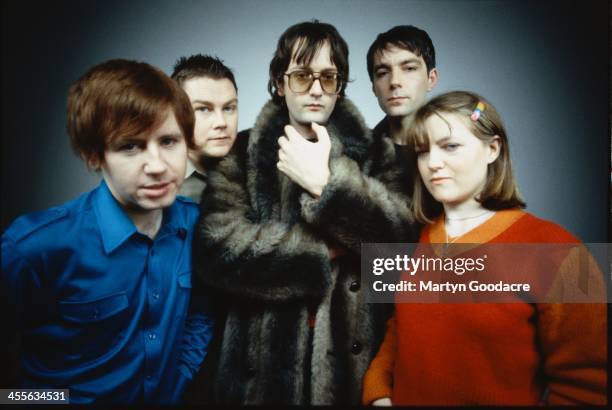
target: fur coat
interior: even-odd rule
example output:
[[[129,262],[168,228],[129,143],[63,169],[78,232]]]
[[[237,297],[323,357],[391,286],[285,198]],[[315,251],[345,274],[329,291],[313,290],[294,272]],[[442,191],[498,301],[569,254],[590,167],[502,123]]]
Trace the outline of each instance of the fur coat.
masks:
[[[315,199],[277,169],[278,139],[289,120],[287,110],[270,102],[265,105],[252,129],[241,132],[231,153],[209,172],[209,184],[201,201],[201,215],[194,243],[194,266],[196,278],[223,301],[225,314],[219,324],[219,343],[206,366],[213,366],[212,387],[213,402],[251,404],[359,404],[362,378],[384,335],[389,306],[365,303],[360,286],[360,242],[406,242],[415,240],[416,232],[406,199],[399,191],[403,183],[390,139],[374,140],[357,109],[347,99],[338,101],[326,127],[332,143],[330,158],[330,178],[319,199]]]

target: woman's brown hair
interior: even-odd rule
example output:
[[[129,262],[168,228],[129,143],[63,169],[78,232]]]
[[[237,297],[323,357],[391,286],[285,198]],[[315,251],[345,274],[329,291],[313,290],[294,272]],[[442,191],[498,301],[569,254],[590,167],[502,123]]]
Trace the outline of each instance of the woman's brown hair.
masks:
[[[468,128],[476,137],[485,142],[491,142],[497,135],[500,145],[500,153],[497,159],[488,165],[486,182],[482,191],[476,199],[484,208],[492,210],[500,210],[526,206],[520,195],[513,173],[512,168],[507,135],[499,113],[491,103],[482,97],[474,93],[463,91],[453,91],[435,97],[417,111],[412,125],[408,131],[409,148],[414,149],[414,153],[429,150],[429,136],[424,122],[432,115],[453,114],[461,118]],[[424,185],[415,161],[413,167],[414,182],[412,208],[415,216],[421,223],[429,223],[442,212],[442,206],[433,198]],[[479,103],[484,104],[484,108],[480,113],[477,119],[473,120],[471,116]]]

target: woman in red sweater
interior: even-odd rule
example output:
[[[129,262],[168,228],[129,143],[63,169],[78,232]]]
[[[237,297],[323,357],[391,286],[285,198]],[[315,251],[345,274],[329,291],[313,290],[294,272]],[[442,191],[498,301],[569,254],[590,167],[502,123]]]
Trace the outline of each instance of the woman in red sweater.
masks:
[[[364,378],[363,403],[377,405],[462,405],[606,404],[607,368],[607,312],[605,303],[519,303],[440,304],[396,303],[395,315],[389,320],[385,340]],[[577,239],[561,227],[525,212],[512,172],[507,137],[500,116],[492,105],[481,97],[470,92],[451,92],[434,98],[417,112],[410,134],[417,156],[418,175],[415,181],[413,209],[418,219],[426,225],[421,234],[420,243],[579,243]],[[569,253],[561,268],[571,273],[575,263]]]

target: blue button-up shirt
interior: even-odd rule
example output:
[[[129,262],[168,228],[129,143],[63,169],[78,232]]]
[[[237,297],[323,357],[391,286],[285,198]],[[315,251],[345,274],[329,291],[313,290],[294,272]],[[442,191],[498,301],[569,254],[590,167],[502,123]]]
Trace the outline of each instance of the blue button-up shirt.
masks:
[[[2,289],[4,301],[12,315],[12,321],[21,330],[23,347],[24,388],[70,388],[70,403],[110,402],[125,403],[176,403],[203,360],[212,334],[212,321],[203,297],[193,297],[190,305],[191,282],[191,244],[198,213],[197,204],[179,196],[172,206],[164,210],[162,225],[154,241],[138,232],[134,224],[119,205],[103,181],[98,188],[64,205],[18,218],[2,236]]]

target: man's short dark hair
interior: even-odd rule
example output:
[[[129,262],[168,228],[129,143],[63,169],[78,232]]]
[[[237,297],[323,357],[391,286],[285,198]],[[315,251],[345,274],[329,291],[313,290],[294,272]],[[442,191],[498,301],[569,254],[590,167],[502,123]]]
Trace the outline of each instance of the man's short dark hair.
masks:
[[[209,55],[196,54],[189,57],[182,57],[175,63],[171,77],[183,87],[184,82],[190,79],[200,77],[205,77],[213,79],[227,79],[231,81],[237,93],[238,89],[233,73],[230,68],[223,64],[223,61],[217,57],[213,57]]]
[[[389,46],[395,46],[399,48],[405,49],[423,58],[428,74],[435,66],[435,50],[431,39],[425,31],[411,25],[401,25],[394,27],[386,32],[380,33],[370,47],[367,54],[367,69],[371,81],[373,81],[374,62],[374,58],[376,54],[380,53]]]
[[[327,41],[330,46],[330,60],[335,65],[342,81],[342,85],[339,95],[343,97],[349,77],[348,46],[333,25],[314,20],[296,24],[288,28],[279,39],[275,53],[270,63],[268,89],[273,101],[278,105],[282,105],[284,99],[277,94],[278,82],[283,81],[283,76],[290,63],[294,46],[298,44],[295,57],[297,64],[309,65],[316,53]]]

